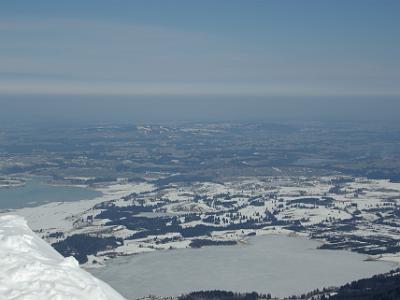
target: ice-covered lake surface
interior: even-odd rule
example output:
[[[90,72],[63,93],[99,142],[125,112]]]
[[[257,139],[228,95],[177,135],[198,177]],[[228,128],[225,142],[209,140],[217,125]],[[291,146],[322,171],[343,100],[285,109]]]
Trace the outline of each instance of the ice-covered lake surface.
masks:
[[[318,242],[300,237],[291,237],[280,235],[269,235],[251,238],[248,245],[209,247],[198,249],[188,249],[159,251],[128,257],[121,257],[109,261],[106,267],[89,270],[96,276],[105,281],[129,299],[135,299],[149,295],[170,296],[197,290],[208,290],[219,289],[235,291],[255,291],[263,293],[270,293],[274,296],[287,296],[310,291],[317,288],[340,285],[350,281],[385,272],[396,267],[393,263],[370,261],[364,261],[366,256],[345,251],[325,250],[317,250]]]
[[[82,187],[66,186],[58,186],[47,184],[45,178],[39,177],[34,177],[32,178],[28,178],[24,186],[20,186],[5,188],[0,188],[0,209],[15,209],[30,206],[34,206],[51,202],[64,202],[77,201],[87,199],[92,199],[102,195],[101,192]]]

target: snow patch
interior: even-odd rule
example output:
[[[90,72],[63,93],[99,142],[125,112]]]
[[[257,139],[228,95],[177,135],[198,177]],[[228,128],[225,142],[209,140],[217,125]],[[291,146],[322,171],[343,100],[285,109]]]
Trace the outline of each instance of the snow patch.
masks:
[[[91,299],[104,300],[122,300],[125,299],[108,285],[80,268],[78,262],[72,257],[65,258],[44,241],[34,234],[23,217],[12,215],[0,216],[0,299],[27,300],[68,300],[87,300]]]

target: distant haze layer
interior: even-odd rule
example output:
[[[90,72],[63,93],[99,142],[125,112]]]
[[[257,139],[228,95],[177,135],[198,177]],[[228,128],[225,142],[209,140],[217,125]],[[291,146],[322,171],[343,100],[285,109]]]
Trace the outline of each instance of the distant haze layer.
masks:
[[[193,97],[175,96],[163,97],[159,96],[127,97],[51,96],[0,96],[0,123],[6,124],[65,123],[69,124],[100,123],[132,123],[157,122],[250,121],[283,122],[314,121],[340,122],[363,121],[383,121],[398,122],[398,111],[400,111],[400,97],[355,97],[351,98],[337,97],[314,97],[306,98],[284,97],[241,97],[203,96]]]

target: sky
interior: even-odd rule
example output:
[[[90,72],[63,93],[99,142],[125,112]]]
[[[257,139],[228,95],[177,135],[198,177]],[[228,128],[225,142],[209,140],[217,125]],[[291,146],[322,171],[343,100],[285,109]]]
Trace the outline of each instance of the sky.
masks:
[[[200,0],[133,0],[129,1],[77,0],[60,1],[54,0],[0,1],[0,101],[14,101],[22,98],[26,101],[38,101],[43,98],[56,97],[62,101],[101,97],[134,99],[179,97],[194,100],[236,97],[243,99],[322,98],[356,98],[391,99],[400,97],[400,0],[263,0]]]

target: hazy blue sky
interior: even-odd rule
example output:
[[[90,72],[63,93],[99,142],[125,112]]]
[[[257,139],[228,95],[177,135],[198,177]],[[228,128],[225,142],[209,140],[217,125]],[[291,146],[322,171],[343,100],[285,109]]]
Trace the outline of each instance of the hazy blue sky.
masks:
[[[368,97],[378,101],[389,96],[392,104],[400,95],[400,0],[278,0],[274,1],[230,0],[162,0],[122,1],[48,0],[0,1],[0,100],[4,103],[0,117],[10,116],[8,111],[21,112],[26,105],[9,103],[22,99],[26,101],[43,101],[51,106],[48,99],[59,98],[59,103],[74,103],[77,113],[81,112],[78,99],[102,97],[115,100],[118,95],[128,101],[146,101],[144,97],[172,99],[178,97],[197,102],[218,97],[229,101],[229,96],[242,100],[242,108],[237,107],[236,116],[246,107],[245,100],[253,97],[258,99],[252,104],[257,115],[259,100],[269,101],[275,97],[306,99]],[[220,106],[217,110],[224,111],[230,103]],[[386,109],[392,113],[394,108],[387,104]],[[173,112],[176,107],[163,105]],[[24,115],[31,115],[29,109]]]
[[[206,0],[192,1],[188,0],[96,1],[73,0],[63,1],[23,1],[0,1],[0,94],[154,95],[281,95],[285,96],[334,95],[400,95],[400,1],[369,0],[264,1]]]

